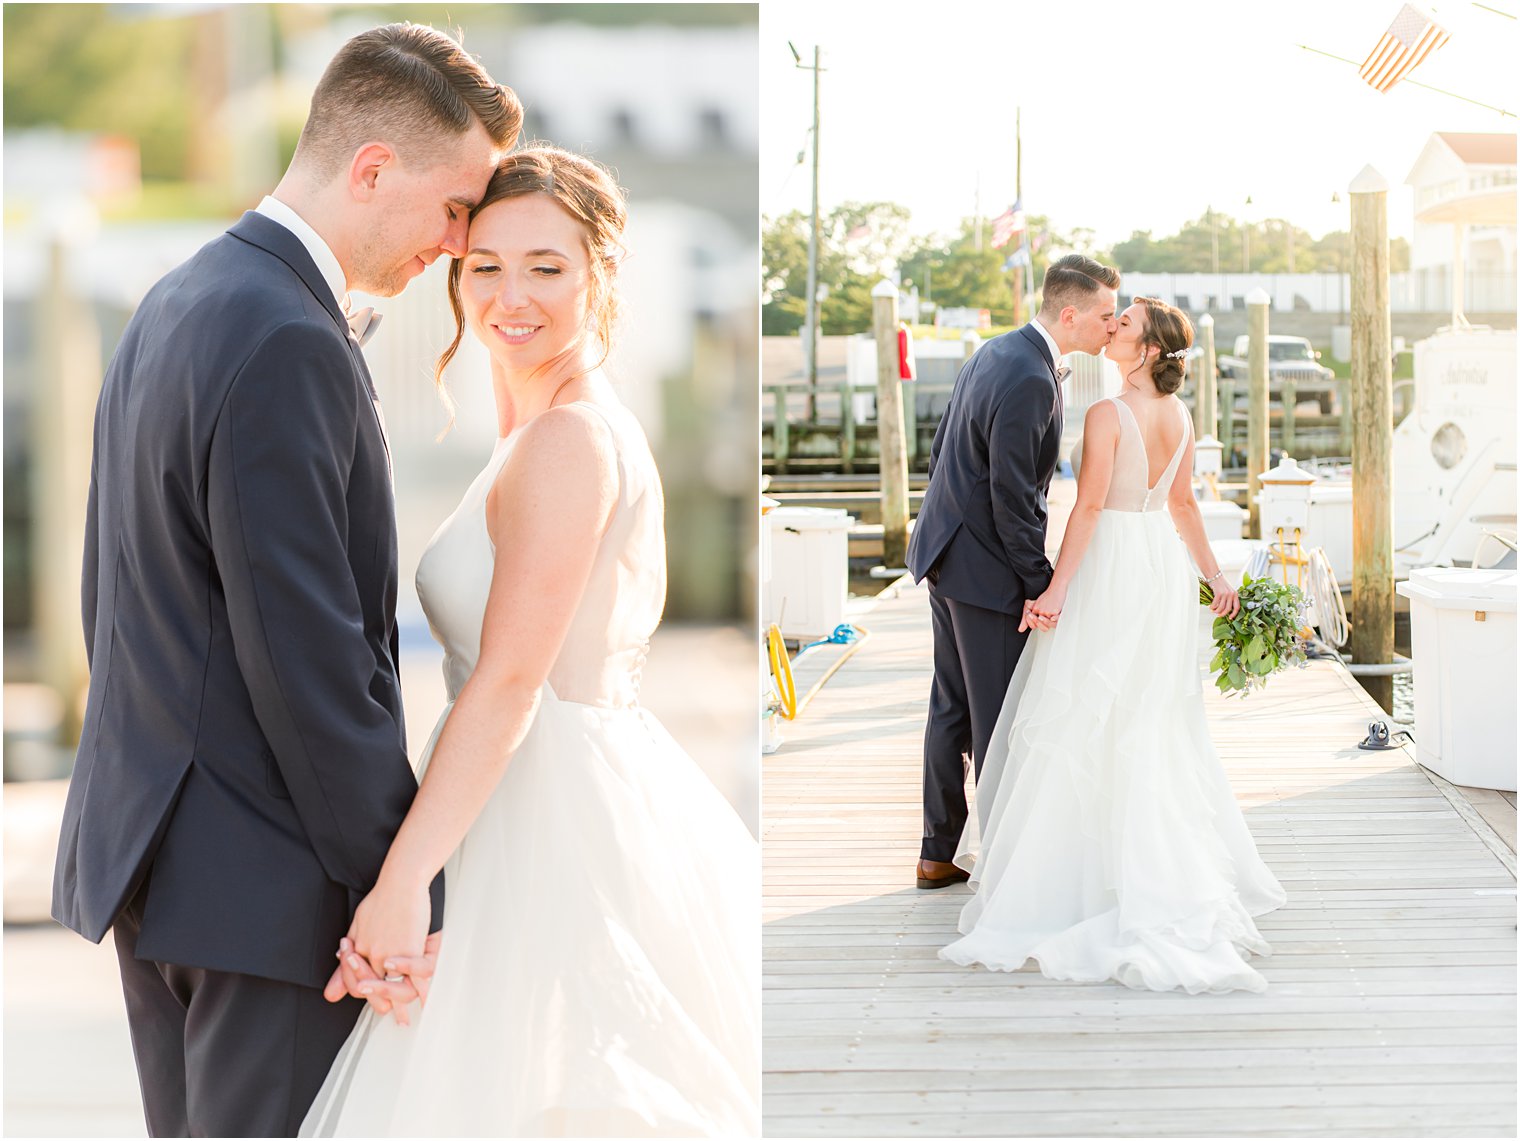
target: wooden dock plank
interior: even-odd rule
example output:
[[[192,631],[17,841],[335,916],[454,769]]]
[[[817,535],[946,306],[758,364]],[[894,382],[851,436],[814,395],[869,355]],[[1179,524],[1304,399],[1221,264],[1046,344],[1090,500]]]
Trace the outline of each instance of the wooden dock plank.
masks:
[[[1207,698],[1211,731],[1261,852],[1289,893],[1287,905],[1258,922],[1274,953],[1256,962],[1271,986],[1264,995],[1186,996],[1048,980],[1034,971],[996,973],[942,962],[935,951],[953,938],[966,887],[924,893],[911,886],[919,836],[920,752],[930,673],[928,610],[921,589],[897,587],[858,620],[871,638],[821,691],[764,766],[765,1131],[768,1136],[1514,1136],[1515,1132],[1515,879],[1490,830],[1514,801],[1480,797],[1486,812],[1465,811],[1402,750],[1375,754],[1354,748],[1377,710],[1344,671],[1326,662],[1284,675],[1247,701]]]

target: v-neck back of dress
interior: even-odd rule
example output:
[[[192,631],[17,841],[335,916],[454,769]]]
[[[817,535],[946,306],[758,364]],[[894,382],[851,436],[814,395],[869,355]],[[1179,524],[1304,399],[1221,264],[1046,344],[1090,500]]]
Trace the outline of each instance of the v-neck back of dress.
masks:
[[[1191,435],[1191,420],[1180,400],[1174,403],[1183,422],[1183,433],[1169,463],[1153,486],[1149,484],[1149,458],[1137,418],[1125,402],[1117,397],[1107,397],[1119,410],[1120,430],[1111,480],[1103,509],[1127,512],[1148,512],[1163,509]],[[1082,443],[1073,452],[1073,467],[1079,470],[1082,456]]]

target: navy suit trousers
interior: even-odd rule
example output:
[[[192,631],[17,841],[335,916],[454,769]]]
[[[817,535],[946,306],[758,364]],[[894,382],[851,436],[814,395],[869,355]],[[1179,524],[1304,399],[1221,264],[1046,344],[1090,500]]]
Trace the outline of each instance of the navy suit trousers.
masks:
[[[932,582],[929,588],[933,638],[934,672],[924,746],[924,821],[921,858],[948,863],[955,853],[968,813],[964,787],[968,756],[978,776],[1014,670],[1029,635],[1018,631],[1019,617],[939,596]]]
[[[364,1006],[352,997],[330,1004],[316,988],[249,975],[140,960],[135,954],[145,892],[140,892],[121,914],[113,928],[149,1135],[155,1137],[295,1137],[306,1113]]]

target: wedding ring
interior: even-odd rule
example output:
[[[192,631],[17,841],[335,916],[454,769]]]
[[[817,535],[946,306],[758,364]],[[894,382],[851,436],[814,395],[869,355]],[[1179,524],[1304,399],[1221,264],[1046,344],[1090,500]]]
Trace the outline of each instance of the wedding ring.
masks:
[[[405,976],[398,974],[389,974],[383,977],[385,982],[394,983],[404,981]]]

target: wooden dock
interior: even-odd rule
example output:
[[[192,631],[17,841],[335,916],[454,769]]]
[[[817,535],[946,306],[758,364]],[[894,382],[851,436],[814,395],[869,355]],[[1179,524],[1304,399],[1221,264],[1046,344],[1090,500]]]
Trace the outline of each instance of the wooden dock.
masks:
[[[927,596],[912,586],[894,589],[858,621],[871,637],[825,685],[764,764],[765,954],[765,1132],[767,1136],[1516,1136],[1515,855],[1458,790],[1416,766],[1409,751],[1363,752],[1354,748],[1377,709],[1344,670],[1325,662],[1282,675],[1248,701],[1208,699],[1212,733],[1262,853],[1289,893],[1286,907],[1258,921],[1275,954],[1257,963],[1271,985],[1264,995],[1195,996],[1136,992],[1115,984],[1067,984],[1031,972],[995,973],[940,961],[935,951],[953,937],[966,886],[926,892],[912,886],[920,832],[920,749],[931,673]],[[800,693],[827,660],[818,658],[798,678]]]

